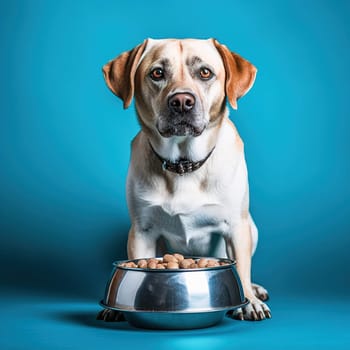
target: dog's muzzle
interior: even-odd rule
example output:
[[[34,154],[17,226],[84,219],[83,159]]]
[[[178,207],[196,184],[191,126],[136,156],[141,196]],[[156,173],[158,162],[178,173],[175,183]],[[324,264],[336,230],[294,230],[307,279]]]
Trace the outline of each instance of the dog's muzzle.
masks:
[[[206,124],[202,115],[200,104],[197,101],[196,97],[192,93],[186,92],[179,92],[168,96],[166,109],[162,114],[157,123],[157,128],[159,132],[163,137],[180,136],[200,136],[206,126]]]

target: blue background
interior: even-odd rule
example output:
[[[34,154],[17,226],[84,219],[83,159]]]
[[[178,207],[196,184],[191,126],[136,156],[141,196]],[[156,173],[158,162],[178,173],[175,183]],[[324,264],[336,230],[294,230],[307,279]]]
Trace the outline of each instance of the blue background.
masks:
[[[1,300],[4,320],[0,330],[0,344],[10,349],[79,347],[86,341],[85,348],[126,344],[130,347],[147,338],[147,347],[170,338],[170,348],[222,348],[227,340],[243,346],[278,348],[283,341],[294,347],[350,346],[349,337],[344,335],[342,327],[349,326],[349,254],[350,212],[349,157],[350,5],[348,1],[181,1],[97,1],[16,1],[0,3],[0,112],[0,225],[1,233],[0,256]],[[259,246],[253,261],[253,278],[269,289],[274,319],[257,324],[228,321],[210,330],[176,333],[176,343],[174,333],[137,331],[125,324],[108,326],[93,321],[97,301],[102,297],[112,261],[126,257],[126,241],[129,224],[125,195],[125,183],[130,152],[130,141],[139,129],[133,107],[124,111],[121,104],[105,86],[101,71],[102,65],[123,51],[133,48],[147,37],[159,38],[174,37],[215,38],[257,65],[258,73],[254,87],[239,103],[238,111],[231,111],[231,116],[244,140],[250,180],[251,210],[260,232]],[[25,339],[13,339],[11,330],[24,333]],[[66,335],[75,335],[70,342],[64,340]]]

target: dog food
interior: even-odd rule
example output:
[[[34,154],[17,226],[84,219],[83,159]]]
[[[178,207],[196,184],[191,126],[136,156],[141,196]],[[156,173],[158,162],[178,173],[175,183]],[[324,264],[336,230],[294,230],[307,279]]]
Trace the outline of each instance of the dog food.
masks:
[[[118,266],[125,267],[133,268],[150,269],[191,269],[204,268],[215,267],[230,264],[227,262],[220,262],[216,260],[208,258],[201,258],[197,259],[189,258],[185,258],[183,255],[175,253],[177,254],[166,254],[160,259],[155,258],[143,259],[136,261],[124,262]]]

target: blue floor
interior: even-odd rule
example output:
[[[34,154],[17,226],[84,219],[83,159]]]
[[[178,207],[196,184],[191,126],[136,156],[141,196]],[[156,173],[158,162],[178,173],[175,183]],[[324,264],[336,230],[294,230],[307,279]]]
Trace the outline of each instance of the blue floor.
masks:
[[[0,329],[0,350],[14,349],[122,349],[131,350],[164,349],[168,350],[177,349],[185,350],[232,349],[350,349],[350,301],[345,302],[341,299],[328,302],[311,298],[288,298],[274,297],[269,303],[273,313],[273,318],[262,322],[243,322],[225,318],[223,322],[217,326],[205,329],[182,331],[154,331],[134,328],[125,323],[107,323],[95,320],[96,313],[100,310],[98,304],[92,301],[60,300],[31,297],[24,298],[20,296],[10,298],[8,294],[1,294]]]

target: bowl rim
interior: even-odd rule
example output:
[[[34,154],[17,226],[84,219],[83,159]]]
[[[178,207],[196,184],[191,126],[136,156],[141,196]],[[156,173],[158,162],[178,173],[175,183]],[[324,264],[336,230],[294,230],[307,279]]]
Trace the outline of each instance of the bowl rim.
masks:
[[[184,256],[185,259],[200,259],[202,258],[215,260],[221,262],[227,262],[227,264],[218,266],[199,268],[193,268],[183,269],[179,268],[173,269],[155,269],[147,268],[133,267],[129,267],[121,266],[122,263],[134,262],[134,263],[140,260],[155,259],[159,260],[164,257],[145,258],[141,258],[126,260],[117,260],[112,263],[113,267],[123,270],[127,270],[143,272],[148,272],[157,273],[161,272],[163,273],[167,273],[182,272],[180,273],[188,272],[192,272],[209,271],[221,269],[226,269],[236,265],[236,260],[228,258],[207,257],[199,256]]]
[[[112,306],[108,305],[102,299],[99,303],[100,306],[104,308],[122,312],[139,313],[157,313],[180,314],[193,314],[200,313],[223,312],[227,312],[235,310],[244,307],[249,304],[250,301],[245,297],[243,302],[239,304],[232,306],[223,307],[209,308],[198,309],[188,310],[173,310],[169,311],[165,310],[146,310],[136,309],[131,307],[121,308],[116,306]]]

